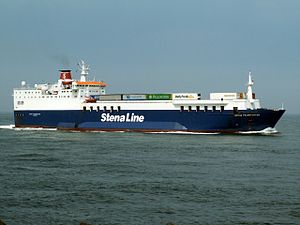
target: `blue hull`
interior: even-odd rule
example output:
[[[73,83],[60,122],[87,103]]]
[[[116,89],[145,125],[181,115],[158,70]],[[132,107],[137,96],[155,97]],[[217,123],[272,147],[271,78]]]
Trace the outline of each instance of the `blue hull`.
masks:
[[[194,111],[190,112],[184,112],[169,110],[140,110],[115,112],[93,111],[72,110],[66,111],[14,111],[15,127],[40,127],[64,129],[79,130],[98,130],[113,131],[117,130],[150,132],[151,131],[178,131],[201,132],[211,132],[232,133],[242,131],[260,131],[269,127],[274,127],[285,111],[281,110],[257,109],[259,110],[247,110],[236,112],[231,111],[199,112]]]

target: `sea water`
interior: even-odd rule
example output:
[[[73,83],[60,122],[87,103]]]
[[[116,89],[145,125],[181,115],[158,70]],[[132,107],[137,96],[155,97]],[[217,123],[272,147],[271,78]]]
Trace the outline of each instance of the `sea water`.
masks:
[[[207,224],[300,224],[300,116],[284,115],[276,128],[279,133],[227,135],[199,135],[180,133],[167,134],[163,133],[86,132],[70,132],[40,129],[14,129],[12,114],[0,114],[0,218],[8,225],[30,225],[75,225],[83,221],[93,224],[123,225],[164,225],[169,222],[178,225]]]

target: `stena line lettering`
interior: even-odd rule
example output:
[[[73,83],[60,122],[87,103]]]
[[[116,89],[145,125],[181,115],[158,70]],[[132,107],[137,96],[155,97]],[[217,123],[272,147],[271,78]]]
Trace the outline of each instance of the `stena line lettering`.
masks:
[[[141,123],[144,122],[144,116],[142,115],[136,115],[133,113],[128,113],[125,115],[112,115],[109,113],[102,113],[101,116],[101,122],[137,122]]]

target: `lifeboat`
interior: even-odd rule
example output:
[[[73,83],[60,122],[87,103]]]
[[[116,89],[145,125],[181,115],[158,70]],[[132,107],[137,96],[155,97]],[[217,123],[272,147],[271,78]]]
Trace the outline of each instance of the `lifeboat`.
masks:
[[[86,103],[96,103],[97,99],[90,97],[86,97],[85,100]]]
[[[70,81],[65,80],[61,82],[63,83],[61,84],[66,85],[71,85],[73,81],[72,80]]]

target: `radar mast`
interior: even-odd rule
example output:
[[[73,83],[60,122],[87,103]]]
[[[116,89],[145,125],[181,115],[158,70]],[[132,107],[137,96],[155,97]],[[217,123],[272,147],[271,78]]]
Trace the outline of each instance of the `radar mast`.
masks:
[[[249,80],[247,85],[248,87],[247,96],[247,98],[252,104],[253,100],[253,92],[252,87],[254,84],[253,79],[252,81],[251,71],[249,71]]]
[[[86,82],[86,78],[88,74],[90,69],[89,70],[89,65],[87,65],[82,59],[78,64],[79,70],[81,75],[80,80],[82,82]]]

